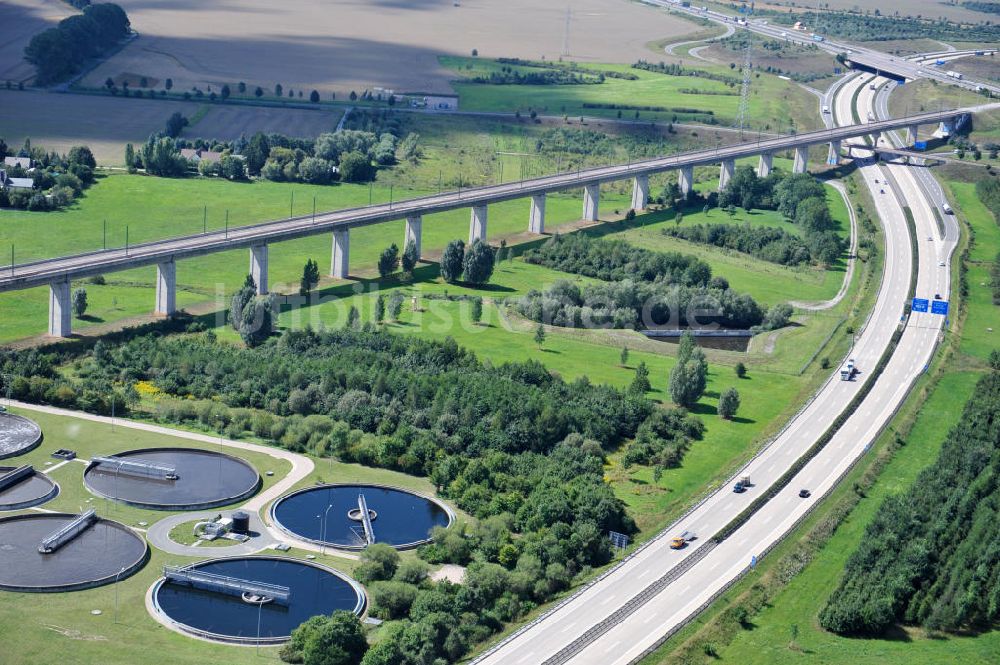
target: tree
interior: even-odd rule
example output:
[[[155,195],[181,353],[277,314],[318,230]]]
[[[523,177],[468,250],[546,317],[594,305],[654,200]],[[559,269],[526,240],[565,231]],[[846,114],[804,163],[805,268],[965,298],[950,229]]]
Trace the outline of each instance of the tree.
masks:
[[[693,334],[689,330],[681,336],[678,352],[677,362],[670,375],[669,384],[669,390],[673,401],[680,406],[691,407],[698,401],[703,394],[707,383],[707,363],[703,351],[696,347]]]
[[[635,371],[635,376],[629,388],[630,393],[641,395],[651,390],[651,385],[649,379],[649,371],[644,361],[640,361]]]
[[[261,171],[269,156],[271,147],[268,138],[261,132],[256,132],[251,138],[244,152],[248,172],[252,176],[260,175]]]
[[[72,294],[72,309],[76,318],[82,318],[87,310],[88,304],[87,291],[83,288],[76,288]]]
[[[231,94],[231,90],[228,84],[224,84],[221,89],[220,93],[220,97],[224,100],[228,99]]]
[[[373,180],[375,176],[376,170],[367,156],[355,151],[344,154],[341,158],[339,164],[340,175],[343,181],[348,182],[367,182]]]
[[[88,146],[73,146],[67,155],[67,161],[69,165],[81,165],[86,166],[92,169],[96,168],[96,161],[92,152]]]
[[[734,368],[736,376],[741,379],[745,377],[747,373],[747,369],[746,365],[742,362],[738,362]]]
[[[352,611],[338,610],[328,617],[313,617],[294,631],[293,636],[286,648],[282,648],[282,655],[290,660],[308,665],[359,665],[368,647],[360,621]],[[301,650],[295,651],[293,645],[301,645]]]
[[[787,326],[794,309],[788,303],[778,303],[768,308],[761,326],[766,330],[775,330]]]
[[[453,240],[446,245],[440,264],[440,271],[442,276],[446,282],[453,283],[458,280],[462,273],[464,260],[465,245],[462,240]]]
[[[398,551],[385,543],[376,543],[368,546],[363,550],[360,556],[362,563],[356,568],[355,573],[356,578],[366,584],[374,581],[387,580],[391,579],[395,574],[400,562],[400,556]]]
[[[305,295],[319,283],[320,275],[317,261],[308,258],[303,269],[303,273],[300,282],[300,295]]]
[[[263,96],[264,92],[262,88],[259,86],[257,86],[254,91],[254,95],[259,98]]]
[[[185,127],[189,124],[189,120],[179,112],[174,112],[167,120],[165,131],[166,136],[173,138],[177,138],[181,133]]]
[[[535,330],[534,336],[534,340],[536,344],[540,349],[545,341],[546,335],[545,330],[543,324],[539,323]]]
[[[172,89],[173,85],[173,83],[172,78],[167,78],[165,81],[165,89],[169,91],[170,90]]]
[[[241,95],[245,93],[247,89],[247,85],[244,81],[240,81],[237,87],[238,91]]]
[[[252,348],[260,345],[270,336],[274,328],[274,316],[275,306],[272,294],[262,296],[255,296],[242,308],[242,320],[238,330],[241,338],[248,347]]]
[[[483,299],[479,296],[471,298],[471,308],[470,313],[473,323],[478,325],[481,322],[483,310]]]
[[[242,181],[247,179],[247,171],[245,161],[238,157],[226,153],[219,162],[219,172],[225,178],[234,181]]]
[[[463,265],[465,281],[474,284],[482,284],[488,282],[493,272],[495,264],[494,249],[485,242],[477,239],[469,248],[464,257]]]
[[[125,163],[128,173],[136,173],[136,163],[134,147],[132,143],[127,143],[125,149]]]
[[[356,306],[352,305],[348,311],[346,324],[345,328],[352,329],[357,328],[359,322],[360,316],[358,310]]]
[[[229,316],[231,326],[238,331],[243,318],[243,310],[256,294],[256,285],[252,275],[248,274],[242,286],[234,295],[231,301]]]
[[[384,294],[380,293],[376,299],[374,310],[374,315],[376,323],[381,323],[384,321],[386,309],[386,302]]]
[[[718,415],[725,420],[730,420],[735,416],[740,405],[740,398],[738,392],[735,387],[730,387],[722,393],[719,399],[718,410]]]
[[[627,347],[623,346],[621,351],[620,358],[620,366],[627,367],[628,360],[629,356],[629,351]]]
[[[395,321],[399,319],[404,298],[403,294],[398,291],[393,291],[389,298],[388,307],[388,315],[390,320]]]
[[[317,90],[312,90],[309,97],[311,102],[314,103],[318,103],[320,100],[320,96]]]
[[[283,95],[283,89],[281,84],[280,83],[275,85],[274,90],[274,96],[277,97],[282,97]]]
[[[397,245],[393,243],[381,253],[378,262],[378,269],[380,276],[384,278],[395,271],[399,264],[399,251]]]
[[[356,101],[358,97],[356,92],[352,90],[350,93],[349,97],[350,101]]]
[[[411,273],[418,263],[418,253],[416,244],[411,240],[407,240],[401,259],[403,272]]]

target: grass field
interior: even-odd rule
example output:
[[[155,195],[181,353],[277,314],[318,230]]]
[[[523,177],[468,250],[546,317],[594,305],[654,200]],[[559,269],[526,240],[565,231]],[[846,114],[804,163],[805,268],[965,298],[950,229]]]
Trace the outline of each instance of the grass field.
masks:
[[[698,109],[698,118],[710,111],[722,125],[732,126],[738,110],[740,89],[730,87],[724,82],[689,76],[670,76],[634,69],[627,65],[602,65],[592,68],[634,74],[638,80],[608,78],[600,85],[499,85],[457,82],[453,85],[460,96],[463,110],[484,111],[528,112],[532,108],[540,113],[615,117],[618,111],[612,109],[586,108],[583,104],[618,104],[663,107],[669,109]],[[770,75],[762,75],[753,80],[750,105],[753,128],[786,133],[793,125],[802,130],[814,128],[819,121],[814,111],[815,98],[795,84]],[[461,76],[488,74],[502,66],[497,62],[464,57],[442,57],[442,62]],[[693,114],[680,110],[640,111],[640,119],[667,121],[673,119],[685,119]],[[702,69],[730,77],[739,77],[727,67],[698,66]],[[634,112],[627,109],[621,112],[626,119],[634,117]]]
[[[927,635],[923,630],[904,627],[881,639],[844,638],[821,629],[817,617],[839,580],[847,558],[854,552],[867,526],[884,497],[906,491],[916,477],[937,454],[950,427],[957,421],[989,354],[996,346],[986,328],[1000,320],[1000,316],[981,277],[986,274],[979,261],[992,259],[1000,247],[1000,231],[988,211],[975,199],[973,186],[966,182],[948,181],[959,215],[971,225],[974,237],[968,264],[969,295],[959,340],[950,340],[952,348],[935,362],[942,372],[934,384],[924,376],[887,432],[873,446],[874,453],[850,475],[816,512],[758,567],[758,573],[734,586],[715,606],[646,661],[650,663],[719,661],[745,663],[839,662],[878,663],[994,663],[1000,650],[1000,630],[974,635]],[[897,448],[871,487],[799,574],[781,573],[783,566],[794,569],[795,548],[812,548],[807,534],[830,518],[829,513],[853,494],[852,484],[861,479],[872,459],[883,455],[890,440],[900,431],[905,433],[905,444]],[[776,586],[780,591],[765,598],[763,609],[749,617],[743,629],[720,629],[719,618],[727,606],[753,596],[754,590]],[[774,581],[775,574],[792,577],[786,586]],[[703,644],[710,644],[717,656],[703,656]]]
[[[204,206],[208,205],[207,228],[218,230],[225,226],[226,209],[232,226],[287,216],[294,192],[294,214],[310,214],[315,196],[318,211],[368,204],[368,186],[344,185],[330,187],[261,182],[238,184],[212,179],[176,180],[114,174],[101,180],[71,209],[54,213],[4,211],[0,244],[8,258],[11,244],[15,246],[16,262],[102,248],[105,218],[107,222],[108,247],[123,247],[127,228],[130,243],[201,232]],[[78,328],[147,314],[152,310],[154,269],[148,267],[109,275],[106,286],[85,285],[92,303],[86,321],[77,321]],[[246,252],[234,251],[178,263],[179,304],[183,306],[233,291],[244,281],[250,263]],[[0,295],[0,342],[43,333],[47,316],[47,289],[40,288]],[[281,284],[297,284],[306,258],[315,258],[326,273],[332,244],[327,234],[270,246],[269,266],[272,289]],[[403,244],[403,220],[352,231],[351,269],[375,266],[378,254],[391,243]],[[468,237],[469,211],[458,210],[426,217],[423,232],[423,251],[441,250],[449,240]],[[525,201],[509,201],[490,208],[489,235],[493,237],[526,231],[528,207]],[[555,230],[559,224],[580,219],[581,199],[571,195],[550,196],[546,211],[548,228]],[[627,205],[626,197],[610,193],[602,200],[606,210]],[[377,185],[371,189],[374,202],[388,201],[390,191]],[[393,190],[394,199],[417,195],[421,192]],[[136,202],[142,202],[142,216],[134,216]]]

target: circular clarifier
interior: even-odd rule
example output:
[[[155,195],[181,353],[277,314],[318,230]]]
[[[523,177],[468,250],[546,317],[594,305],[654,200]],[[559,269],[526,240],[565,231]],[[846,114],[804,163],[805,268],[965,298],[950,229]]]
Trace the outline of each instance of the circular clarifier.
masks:
[[[39,445],[42,439],[42,433],[40,427],[34,422],[27,418],[4,411],[0,411],[0,459],[8,458],[26,453]]]
[[[241,459],[215,451],[184,448],[149,448],[113,454],[115,460],[138,463],[138,466],[111,461],[91,462],[84,473],[85,486],[94,494],[139,507],[158,510],[197,510],[236,503],[254,494],[261,485],[260,476],[249,463]],[[172,469],[174,474],[147,472],[141,467],[142,462]]]
[[[48,501],[57,496],[59,489],[58,485],[45,474],[37,472],[30,472],[10,484],[0,483],[0,511],[18,510],[39,505]],[[6,466],[0,466],[0,480],[9,473],[15,471],[16,467]]]
[[[345,610],[360,614],[365,606],[365,595],[360,585],[337,571],[315,563],[283,557],[251,556],[209,560],[187,566],[181,570],[208,574],[193,585],[189,582],[161,579],[151,589],[152,604],[159,615],[173,626],[199,636],[222,641],[254,644],[286,641],[296,627],[314,615],[328,615],[337,610]],[[274,598],[239,588],[246,583],[283,586],[288,590],[288,598]],[[204,582],[210,576],[221,576],[228,579],[229,590],[221,591]]]
[[[76,519],[78,515],[59,513],[33,513],[0,518],[0,589],[30,592],[56,592],[90,588],[128,577],[144,564],[148,555],[148,548],[144,539],[120,523],[100,518],[53,551],[44,554],[38,550],[42,542]]]
[[[453,512],[439,501],[413,492],[397,488],[373,485],[338,485],[317,486],[294,492],[279,499],[271,508],[272,519],[279,528],[300,539],[343,549],[361,549],[367,545],[366,527],[359,504],[359,497],[363,496],[368,512],[374,542],[385,543],[400,549],[412,548],[429,540],[431,531],[436,526],[448,527],[453,519]]]

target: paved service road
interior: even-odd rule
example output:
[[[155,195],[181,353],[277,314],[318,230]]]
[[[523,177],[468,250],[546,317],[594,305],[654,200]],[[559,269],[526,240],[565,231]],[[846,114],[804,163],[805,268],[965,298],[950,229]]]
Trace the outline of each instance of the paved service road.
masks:
[[[869,395],[824,448],[793,479],[791,483],[724,542],[714,547],[707,541],[781,475],[824,432],[854,397],[900,324],[911,281],[911,244],[901,200],[907,201],[914,214],[918,238],[927,237],[934,221],[920,190],[905,166],[882,166],[869,161],[858,169],[871,191],[885,231],[886,249],[883,283],[871,316],[851,353],[862,373],[857,381],[841,381],[836,373],[776,440],[725,485],[662,534],[612,571],[475,662],[496,665],[568,662],[606,665],[634,662],[661,637],[690,618],[748,567],[751,559],[779,540],[865,451],[896,410],[930,358],[940,331],[941,317],[918,313],[909,319],[897,349]],[[954,242],[919,243],[918,293],[937,292],[947,297],[949,272],[936,264],[950,256]],[[866,86],[869,77],[854,77],[837,96],[836,119],[852,118],[851,100],[859,86]],[[702,536],[680,552],[669,549],[668,539],[683,530],[691,530]],[[633,601],[657,579],[674,570],[675,576],[642,604]],[[748,493],[733,494],[731,481],[748,474],[755,485]],[[610,626],[601,622],[623,607],[631,611],[623,621]],[[859,100],[866,112],[872,100],[861,91]],[[806,487],[813,497],[801,500],[797,492]],[[887,172],[897,183],[885,186]],[[580,639],[590,633],[595,640]]]

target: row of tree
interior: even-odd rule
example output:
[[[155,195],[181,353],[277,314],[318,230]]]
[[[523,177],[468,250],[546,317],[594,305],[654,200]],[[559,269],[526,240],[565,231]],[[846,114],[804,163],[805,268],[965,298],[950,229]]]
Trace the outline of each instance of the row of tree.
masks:
[[[640,282],[627,279],[621,281],[595,283],[582,286],[569,280],[559,280],[544,291],[532,290],[512,304],[521,315],[538,322],[564,327],[587,328],[648,329],[662,327],[691,327],[720,326],[737,329],[748,329],[765,323],[765,312],[751,296],[733,291],[726,284],[724,288],[670,285],[659,282]]]
[[[1000,621],[1000,467],[1000,372],[995,369],[980,379],[957,424],[949,432],[935,462],[920,473],[914,483],[904,493],[886,498],[868,525],[862,541],[846,563],[843,577],[818,617],[823,628],[844,634],[880,635],[898,623],[919,624],[928,629],[948,631],[985,630],[996,627]]]
[[[608,281],[630,279],[646,282],[658,282],[669,285],[724,287],[722,282],[712,282],[711,267],[705,262],[692,255],[675,252],[657,252],[634,246],[622,240],[608,240],[596,239],[582,232],[566,235],[555,235],[538,248],[527,251],[524,255],[525,262],[560,271],[583,275]]]
[[[682,225],[662,228],[662,232],[666,235],[701,244],[707,244],[744,253],[759,259],[782,265],[796,266],[811,262],[812,254],[809,246],[804,239],[785,230],[766,226],[756,226],[750,223],[741,225],[714,223],[704,224]]]
[[[24,59],[36,67],[36,83],[45,84],[62,80],[78,72],[88,59],[100,56],[118,44],[130,32],[130,22],[124,10],[115,3],[101,3],[84,7],[83,12],[63,19],[56,27],[48,29],[34,36],[24,50]]]

